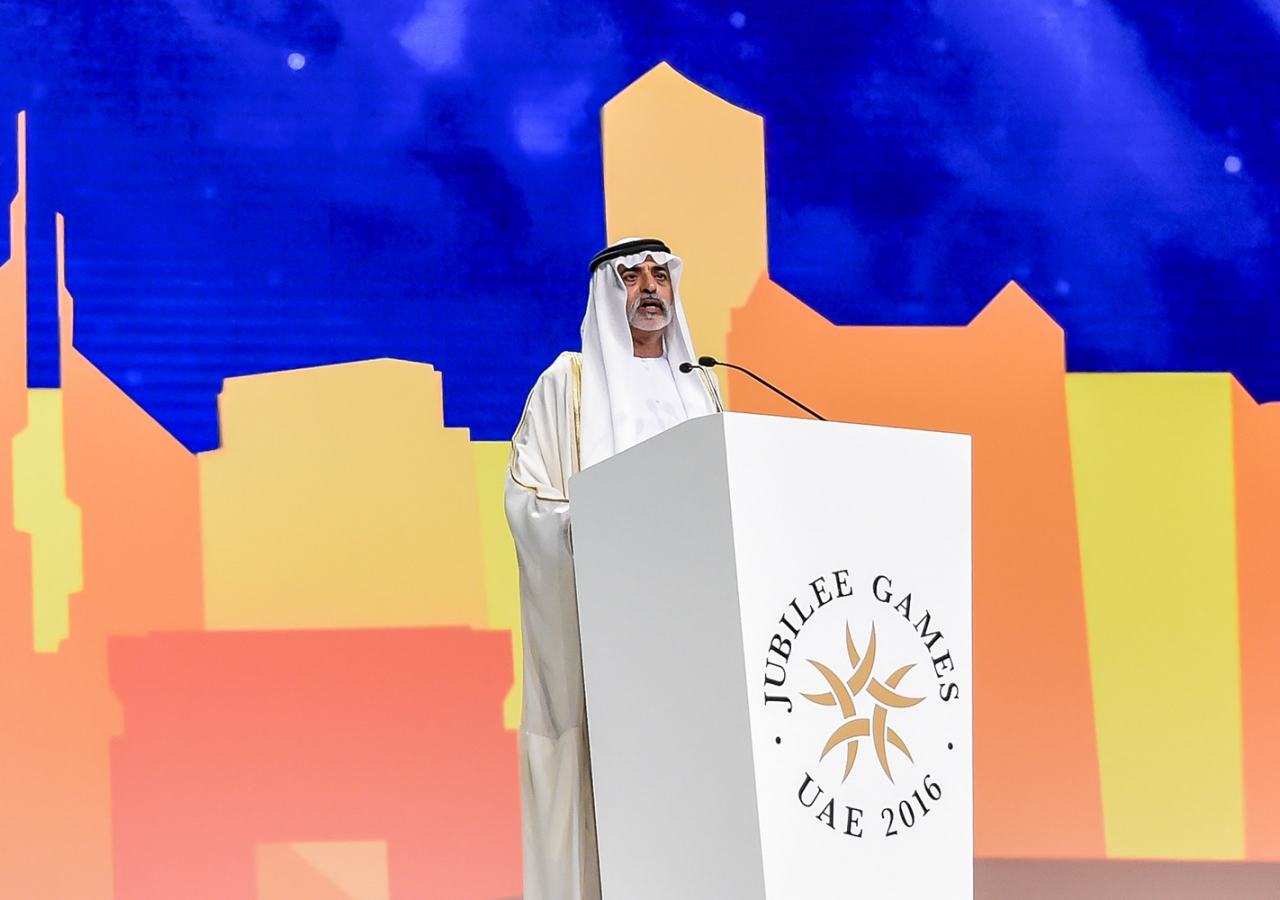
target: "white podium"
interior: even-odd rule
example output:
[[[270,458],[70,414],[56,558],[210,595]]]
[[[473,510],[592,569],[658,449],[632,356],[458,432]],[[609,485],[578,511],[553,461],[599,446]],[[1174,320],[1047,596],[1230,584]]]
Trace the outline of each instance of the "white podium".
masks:
[[[729,413],[690,421],[574,476],[569,487],[603,900],[818,900],[866,897],[882,900],[972,900],[971,460],[969,436]]]

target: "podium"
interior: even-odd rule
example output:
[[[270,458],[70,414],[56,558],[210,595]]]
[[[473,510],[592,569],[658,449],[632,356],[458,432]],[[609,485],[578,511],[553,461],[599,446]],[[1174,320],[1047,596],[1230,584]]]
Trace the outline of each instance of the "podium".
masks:
[[[681,900],[972,899],[973,893],[971,570],[971,450],[965,435],[728,413],[691,420],[576,475],[570,482],[574,550],[602,889],[604,900]]]

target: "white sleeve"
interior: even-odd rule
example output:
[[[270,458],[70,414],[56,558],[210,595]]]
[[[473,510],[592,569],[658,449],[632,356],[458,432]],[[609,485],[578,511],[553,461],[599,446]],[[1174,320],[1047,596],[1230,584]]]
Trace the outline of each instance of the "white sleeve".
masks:
[[[524,415],[513,439],[512,459],[505,490],[506,515],[515,541],[520,573],[521,607],[525,660],[523,730],[554,738],[583,723],[585,719],[567,484],[572,468],[574,426],[568,392],[572,390],[569,367],[557,364],[543,374],[532,391]]]
[[[524,654],[524,691],[520,738],[523,845],[525,900],[600,900],[574,573],[570,539],[567,482],[574,469],[577,435],[573,412],[571,367],[553,366],[535,385],[515,437],[505,492],[506,515],[515,541],[519,566]]]

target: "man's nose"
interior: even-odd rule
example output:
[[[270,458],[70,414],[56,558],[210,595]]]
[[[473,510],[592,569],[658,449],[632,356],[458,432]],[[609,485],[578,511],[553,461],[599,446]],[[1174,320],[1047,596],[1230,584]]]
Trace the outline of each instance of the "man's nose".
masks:
[[[641,287],[646,292],[654,292],[656,285],[656,281],[651,273],[647,272],[643,272],[641,278]]]

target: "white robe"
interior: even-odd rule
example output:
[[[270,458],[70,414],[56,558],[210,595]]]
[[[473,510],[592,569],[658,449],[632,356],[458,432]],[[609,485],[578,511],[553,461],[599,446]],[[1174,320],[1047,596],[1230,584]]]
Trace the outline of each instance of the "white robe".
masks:
[[[512,456],[505,491],[506,514],[515,540],[519,565],[524,656],[524,690],[520,733],[523,846],[524,850],[524,900],[599,900],[600,889],[568,501],[568,479],[580,469],[581,354],[565,352],[536,382],[513,440]],[[650,388],[653,397],[631,418],[636,443],[686,419],[667,359],[635,360],[639,379]]]
[[[520,738],[525,900],[598,900],[600,893],[576,599],[569,521],[568,480],[579,468],[580,354],[566,352],[537,380],[515,435],[505,493],[506,515],[515,539],[520,573],[521,609],[524,650],[524,686]]]
[[[600,900],[600,887],[568,499],[568,481],[573,474],[692,416],[714,413],[719,401],[703,372],[675,374],[681,363],[695,360],[678,292],[682,261],[669,253],[643,252],[619,258],[594,270],[582,329],[583,353],[562,353],[535,383],[515,435],[505,494],[506,515],[515,541],[519,565],[524,656],[524,690],[520,736],[525,900]],[[667,355],[660,359],[636,360],[626,312],[626,288],[616,267],[633,267],[647,258],[669,269],[673,298],[673,320],[663,336]]]
[[[654,358],[633,357],[630,362],[634,372],[634,383],[640,388],[644,399],[628,417],[630,429],[629,439],[632,445],[640,443],[686,420],[687,416],[677,385],[674,372],[666,355]]]

